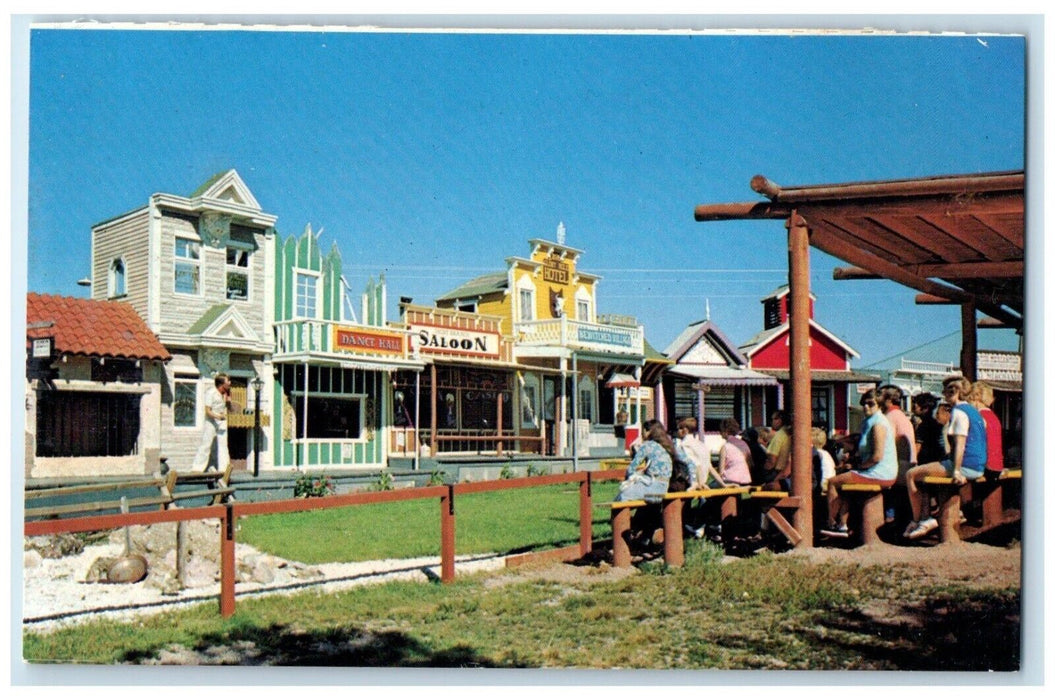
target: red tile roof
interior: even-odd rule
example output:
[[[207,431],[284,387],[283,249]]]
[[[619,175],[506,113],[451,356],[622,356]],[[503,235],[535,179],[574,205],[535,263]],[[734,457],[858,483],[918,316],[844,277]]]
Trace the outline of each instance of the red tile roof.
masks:
[[[79,355],[168,361],[172,357],[135,310],[127,303],[28,293],[27,298],[27,339],[54,336],[54,352]],[[44,327],[32,328],[49,322],[54,325]]]

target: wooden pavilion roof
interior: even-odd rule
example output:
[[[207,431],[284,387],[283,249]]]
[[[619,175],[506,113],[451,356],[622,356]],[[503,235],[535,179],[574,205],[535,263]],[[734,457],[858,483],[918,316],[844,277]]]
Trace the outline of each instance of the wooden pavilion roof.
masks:
[[[782,187],[759,175],[752,178],[751,187],[769,201],[702,205],[695,207],[696,221],[803,218],[809,229],[811,245],[854,266],[835,270],[835,279],[886,278],[918,290],[917,303],[973,303],[976,309],[1011,327],[1022,329],[1024,306],[1024,171],[1016,171],[869,182]]]

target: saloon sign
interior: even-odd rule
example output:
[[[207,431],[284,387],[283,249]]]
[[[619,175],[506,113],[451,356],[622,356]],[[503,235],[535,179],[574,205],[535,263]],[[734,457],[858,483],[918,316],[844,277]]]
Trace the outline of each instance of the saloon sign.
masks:
[[[423,353],[472,356],[498,359],[500,355],[499,344],[499,334],[485,331],[410,324],[412,346]]]

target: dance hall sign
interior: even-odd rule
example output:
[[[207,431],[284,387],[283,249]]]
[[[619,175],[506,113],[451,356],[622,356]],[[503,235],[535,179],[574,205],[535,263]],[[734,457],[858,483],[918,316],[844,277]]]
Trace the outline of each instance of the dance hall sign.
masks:
[[[335,351],[388,355],[403,355],[405,338],[402,334],[389,333],[381,331],[355,329],[337,326],[334,330],[333,346]]]
[[[410,324],[412,346],[423,353],[468,356],[493,359],[500,359],[500,337],[498,333],[466,329]]]

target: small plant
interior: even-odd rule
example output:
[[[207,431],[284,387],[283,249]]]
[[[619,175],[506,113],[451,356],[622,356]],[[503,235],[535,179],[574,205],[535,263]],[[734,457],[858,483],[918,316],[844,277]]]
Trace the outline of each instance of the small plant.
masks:
[[[297,478],[294,485],[294,498],[302,498],[321,497],[331,495],[336,492],[335,486],[332,480],[328,475],[314,476],[305,473],[301,473]]]
[[[512,467],[508,464],[504,464],[500,472],[499,478],[504,480],[511,479],[515,477]]]
[[[539,465],[534,463],[530,463],[527,470],[527,474],[529,477],[536,476],[541,476],[548,475],[549,471],[548,467],[544,465]]]
[[[389,491],[394,489],[394,481],[390,472],[386,471],[381,471],[374,485],[375,491]]]
[[[427,486],[436,486],[445,485],[445,481],[446,473],[441,469],[434,469],[430,473]]]

